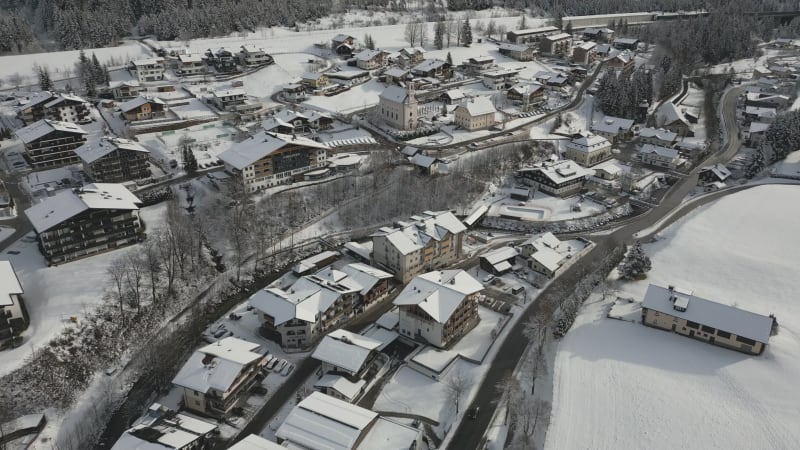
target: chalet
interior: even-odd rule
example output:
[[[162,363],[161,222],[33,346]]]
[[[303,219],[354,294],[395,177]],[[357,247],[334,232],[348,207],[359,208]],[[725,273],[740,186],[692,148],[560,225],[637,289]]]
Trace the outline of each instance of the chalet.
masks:
[[[608,58],[605,61],[605,67],[616,69],[625,72],[631,71],[635,69],[635,61],[633,53],[628,51],[625,51],[614,54],[609,54]],[[598,57],[600,53],[598,50]]]
[[[773,94],[768,94],[752,92],[745,94],[745,106],[759,107],[768,108],[783,109],[787,107],[791,98],[787,95]]]
[[[408,70],[401,69],[396,67],[392,67],[384,72],[382,76],[386,83],[399,85],[405,82],[409,78],[410,74]]]
[[[23,313],[24,308],[22,295],[24,291],[13,267],[10,261],[0,261],[0,350],[10,346],[18,346],[20,342],[15,342],[15,338],[23,331],[27,328],[28,324],[27,314]]]
[[[560,197],[568,197],[578,193],[583,187],[583,185],[590,172],[571,160],[557,160],[537,163],[531,167],[526,167],[517,171],[517,176],[524,184],[535,188],[550,195]]]
[[[497,111],[490,99],[484,96],[469,99],[457,106],[454,111],[454,124],[468,131],[472,131],[489,128],[495,125],[495,115]]]
[[[356,38],[352,36],[343,34],[338,34],[332,38],[331,43],[331,50],[337,54],[341,56],[345,56],[349,57],[353,52],[355,48],[355,44]]]
[[[27,209],[25,213],[37,234],[40,249],[49,264],[63,263],[137,243],[144,238],[144,231],[138,215],[140,200],[121,184],[94,183],[72,190],[64,190]]]
[[[112,95],[115,100],[129,100],[137,97],[144,89],[137,80],[126,80],[124,81],[112,82],[108,85]]]
[[[378,340],[340,329],[331,332],[324,336],[311,356],[321,362],[322,373],[342,373],[354,379],[364,379],[377,354],[377,350],[383,343]]]
[[[293,134],[310,133],[330,128],[333,123],[333,119],[330,115],[311,110],[304,112],[295,111],[288,109],[282,109],[263,121],[262,127],[265,131],[283,134]]]
[[[82,98],[71,94],[55,94],[48,91],[43,91],[31,95],[19,101],[19,106],[16,107],[16,111],[19,118],[27,125],[29,125],[40,120],[45,119],[62,122],[77,123],[87,123],[91,122],[90,111],[88,102]]]
[[[318,450],[381,449],[417,449],[424,448],[421,430],[380,416],[372,411],[319,392],[313,392],[297,404],[291,411],[275,433],[276,437],[282,448]]]
[[[760,355],[767,345],[775,322],[774,317],[762,315],[732,307],[696,296],[690,291],[671,286],[665,287],[649,284],[642,303],[642,321],[643,325],[670,331],[722,347],[753,355]]]
[[[743,131],[743,139],[747,145],[753,148],[757,148],[765,140],[767,131],[770,127],[771,123],[765,123],[754,121],[749,124],[747,129]]]
[[[660,128],[659,129],[647,127],[639,130],[639,135],[640,143],[645,144],[651,144],[666,147],[671,147],[677,142],[678,134],[674,132]]]
[[[24,145],[26,158],[35,169],[49,168],[78,163],[80,160],[74,150],[84,144],[87,134],[80,126],[71,123],[52,121],[44,119],[16,131],[16,135]]]
[[[560,33],[559,27],[551,26],[531,29],[525,29],[510,31],[507,34],[507,40],[512,43],[517,44],[537,43],[546,36],[554,35]]]
[[[613,47],[619,50],[630,50],[634,51],[638,49],[638,46],[640,42],[638,39],[632,38],[615,38],[612,43]]]
[[[121,183],[151,177],[148,159],[150,152],[138,143],[127,139],[114,137],[103,137],[98,140],[93,140],[76,149],[75,152],[82,161],[85,174],[96,182],[109,183]]]
[[[717,183],[723,183],[731,177],[731,171],[723,164],[718,163],[711,166],[706,166],[702,168],[698,174],[700,184],[707,185]]]
[[[523,258],[528,258],[535,253],[546,248],[550,248],[552,250],[557,250],[562,243],[557,237],[550,232],[547,232],[540,235],[533,236],[519,246],[520,254]]]
[[[586,65],[590,65],[596,60],[597,56],[597,44],[594,42],[588,41],[575,46],[573,49],[573,61],[578,64]]]
[[[589,167],[612,158],[611,143],[605,137],[589,133],[583,135],[568,142],[566,146],[566,158],[574,161],[585,167]]]
[[[533,79],[538,82],[553,89],[560,88],[566,86],[569,82],[569,78],[564,74],[559,72],[543,71],[539,71],[533,75]]]
[[[496,276],[504,274],[512,270],[518,253],[514,248],[506,246],[490,251],[480,256],[479,261],[480,269]]]
[[[618,166],[613,164],[607,164],[600,167],[595,168],[595,177],[604,180],[615,180],[619,178],[622,173],[622,169]]]
[[[183,389],[183,404],[186,409],[216,418],[224,418],[236,407],[248,398],[250,388],[262,378],[261,371],[266,362],[264,354],[259,353],[260,345],[233,337],[227,337],[205,346],[194,352],[171,382],[175,385]]]
[[[424,56],[426,52],[422,47],[410,47],[399,50],[393,60],[393,61],[398,63],[402,68],[409,68],[417,65],[424,61],[425,57]]]
[[[639,151],[639,158],[643,164],[674,170],[682,163],[678,150],[671,148],[662,147],[650,144],[645,144]]]
[[[122,118],[130,122],[136,121],[156,119],[165,117],[168,109],[167,104],[157,97],[150,98],[142,96],[139,97],[119,105]]]
[[[776,108],[770,108],[750,106],[746,106],[744,110],[743,115],[745,121],[750,122],[756,121],[763,123],[770,123],[774,122],[778,114]]]
[[[459,259],[462,254],[463,234],[467,227],[450,212],[435,212],[427,211],[419,216],[412,216],[410,222],[397,222],[395,227],[383,227],[372,234],[373,250],[373,260],[375,264],[385,267],[394,272],[395,278],[404,283],[423,271],[445,266]]]
[[[398,329],[401,335],[441,348],[449,347],[474,327],[479,321],[477,302],[478,295],[483,289],[483,284],[462,270],[445,270],[429,272],[415,277],[395,299],[393,303],[399,307],[399,320]]]
[[[254,67],[272,64],[274,61],[272,56],[266,53],[263,49],[251,44],[241,45],[241,49],[239,56],[240,64],[247,67]]]
[[[219,159],[224,162],[227,171],[234,175],[245,191],[250,193],[293,181],[292,176],[301,173],[324,167],[326,163],[327,153],[327,147],[323,144],[304,137],[280,134],[262,131],[239,143],[219,155]]]
[[[354,378],[334,373],[325,373],[314,385],[315,390],[332,397],[350,403],[354,403],[361,398],[364,393],[367,381],[360,378]]]
[[[656,109],[656,126],[666,129],[675,133],[679,136],[684,137],[688,136],[690,137],[694,135],[689,122],[675,104],[671,102],[665,102]]]
[[[545,89],[543,85],[536,83],[519,83],[514,85],[506,91],[506,98],[515,105],[518,106],[521,111],[527,112],[543,104],[547,99],[545,95]]]
[[[572,52],[572,36],[567,33],[561,33],[545,36],[540,40],[540,49],[541,53],[563,57],[569,56]]]
[[[483,85],[492,90],[504,90],[516,84],[519,71],[518,69],[499,69],[495,70],[484,72],[482,76],[482,81]]]
[[[128,68],[129,72],[141,83],[146,82],[162,81],[164,78],[165,66],[164,59],[160,57],[146,59],[134,60],[129,63]]]
[[[282,92],[283,98],[289,101],[294,102],[300,102],[306,98],[306,94],[305,87],[301,84],[292,83],[283,86]]]
[[[457,104],[461,102],[466,98],[464,93],[461,89],[455,88],[457,89],[452,89],[444,92],[440,97],[441,101],[446,104],[451,105]]]
[[[772,42],[772,46],[779,48],[793,47],[795,45],[795,41],[793,39],[787,38],[779,38]]]
[[[263,105],[259,102],[250,100],[244,90],[240,88],[223,90],[217,90],[213,92],[210,101],[222,112],[234,113],[247,118],[253,117],[262,109]]]
[[[301,84],[311,89],[319,89],[329,85],[330,82],[326,74],[318,72],[307,72],[301,75]]]
[[[211,447],[215,438],[219,433],[218,425],[181,413],[177,413],[157,403],[150,406],[145,414],[134,422],[128,430],[123,433],[110,450],[136,450],[141,449],[164,450],[168,449],[185,450],[203,450]]]
[[[379,94],[379,103],[377,109],[380,118],[390,126],[399,130],[414,130],[418,125],[418,113],[419,105],[414,91],[396,86],[389,86]]]
[[[498,46],[498,51],[503,55],[522,62],[533,60],[535,55],[538,53],[534,47],[527,45],[508,43],[503,43]]]
[[[474,75],[486,70],[489,70],[494,65],[495,61],[493,57],[486,55],[483,55],[475,57],[471,57],[467,60],[463,62],[463,66],[464,66],[467,73]]]
[[[414,66],[411,70],[412,74],[417,77],[424,77],[442,79],[448,79],[452,77],[452,69],[451,64],[439,59],[428,59]]]
[[[228,73],[237,71],[236,59],[233,54],[233,53],[223,48],[219,48],[216,52],[209,49],[207,50],[205,55],[207,62],[213,66],[218,73]]]
[[[613,40],[614,30],[607,28],[599,28],[589,27],[584,29],[582,33],[583,39],[596,42],[609,42]]]
[[[609,44],[598,44],[596,47],[596,56],[599,58],[607,58],[618,52]]]
[[[379,50],[371,50],[367,49],[360,52],[354,56],[358,68],[365,70],[374,70],[383,67],[386,62],[386,52]]]
[[[178,64],[176,72],[179,76],[190,76],[203,74],[207,72],[207,65],[202,55],[198,54],[186,54],[178,55]]]
[[[606,116],[599,122],[592,124],[591,131],[595,134],[603,137],[610,141],[613,144],[623,141],[630,140],[633,136],[633,132],[634,120],[610,116]]]
[[[427,175],[437,175],[439,172],[440,165],[442,162],[440,159],[418,153],[413,156],[408,158],[412,165],[416,166],[422,174]]]

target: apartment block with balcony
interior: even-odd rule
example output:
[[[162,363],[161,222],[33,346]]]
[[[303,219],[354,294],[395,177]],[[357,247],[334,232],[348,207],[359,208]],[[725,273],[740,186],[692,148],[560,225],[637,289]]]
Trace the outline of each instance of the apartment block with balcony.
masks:
[[[249,389],[263,377],[261,370],[266,362],[264,354],[259,353],[259,345],[233,337],[228,337],[195,351],[173,379],[173,384],[184,389],[183,397],[185,408],[206,415],[218,418],[224,418],[236,407],[247,399]]]
[[[75,152],[75,149],[83,145],[86,140],[87,132],[77,125],[72,123],[53,121],[43,119],[15,132],[24,145],[27,160],[36,169],[52,168],[81,162]]]
[[[146,178],[151,175],[148,161],[149,151],[135,141],[114,137],[104,137],[99,140],[85,144],[76,150],[76,154],[81,158],[85,172],[93,181],[107,183],[119,183]]]
[[[25,213],[37,233],[40,250],[50,265],[64,263],[107,251],[137,243],[144,238],[144,231],[138,215],[140,200],[123,186],[118,184],[95,183],[73,190],[66,190],[46,199],[26,210]]]
[[[156,58],[134,60],[129,63],[128,69],[131,74],[136,77],[139,82],[146,82],[161,81],[164,79],[165,65],[163,58],[158,57]]]
[[[475,326],[479,322],[477,296],[483,289],[483,284],[462,270],[445,270],[425,273],[414,278],[393,302],[399,307],[399,318],[398,329],[401,335],[441,348],[446,348],[451,346]]]

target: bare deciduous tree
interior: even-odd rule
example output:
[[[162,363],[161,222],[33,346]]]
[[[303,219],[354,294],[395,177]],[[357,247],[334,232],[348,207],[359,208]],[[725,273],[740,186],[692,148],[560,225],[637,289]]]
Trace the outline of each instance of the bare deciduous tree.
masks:
[[[460,410],[460,401],[471,385],[472,383],[471,377],[465,372],[463,370],[459,369],[449,377],[445,383],[445,387],[447,391],[448,400],[454,402],[456,407],[456,414],[458,414]]]
[[[125,258],[126,269],[125,276],[126,282],[133,295],[137,310],[137,313],[141,311],[141,290],[146,269],[146,265],[144,259],[140,256],[134,253],[128,253]]]
[[[419,36],[421,25],[420,23],[415,21],[416,22],[410,22],[406,24],[404,36],[409,45],[413,47],[417,42]]]
[[[126,278],[127,266],[125,262],[122,258],[117,258],[110,263],[106,270],[107,274],[110,276],[116,290],[116,295],[120,313],[120,315],[124,321],[123,298],[124,300],[124,285]]]

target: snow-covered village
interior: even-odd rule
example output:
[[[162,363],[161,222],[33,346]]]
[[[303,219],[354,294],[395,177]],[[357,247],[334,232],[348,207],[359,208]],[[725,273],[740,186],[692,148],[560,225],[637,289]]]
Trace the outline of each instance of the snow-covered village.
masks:
[[[800,8],[794,0],[216,0],[20,1],[0,0],[0,449],[235,450],[797,449],[800,445],[800,309],[796,301],[800,286]]]

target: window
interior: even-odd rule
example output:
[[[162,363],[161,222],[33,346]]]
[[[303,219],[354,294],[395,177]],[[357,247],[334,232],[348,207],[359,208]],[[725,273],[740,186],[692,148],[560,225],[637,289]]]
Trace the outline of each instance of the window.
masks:
[[[721,337],[726,338],[730,338],[731,336],[731,334],[727,332],[721,330],[717,330],[716,334]]]
[[[736,336],[736,341],[752,346],[753,346],[757,343],[754,340],[740,336]]]
[[[686,326],[686,327],[694,329],[699,329],[699,324],[691,321],[687,321]]]
[[[713,327],[702,325],[701,328],[703,332],[711,334],[714,334],[715,330]]]

